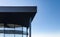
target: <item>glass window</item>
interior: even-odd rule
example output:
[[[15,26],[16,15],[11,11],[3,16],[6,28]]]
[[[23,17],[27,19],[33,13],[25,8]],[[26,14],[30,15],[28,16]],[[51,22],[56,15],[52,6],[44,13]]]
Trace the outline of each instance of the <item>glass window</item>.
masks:
[[[26,32],[26,27],[23,27],[23,31]]]
[[[4,24],[2,22],[0,25],[1,26],[0,29],[0,37],[23,37],[21,36],[26,37],[27,37],[26,33],[27,35],[27,32],[30,33],[27,31],[25,30],[27,30],[26,27],[22,27],[14,24],[6,24],[10,27],[9,28],[5,27],[4,29]],[[22,28],[23,30],[23,35],[22,32]],[[15,27],[14,28],[14,26],[15,26]],[[30,36],[28,36],[28,37],[29,37]]]
[[[4,37],[4,24],[2,23],[0,23],[0,37]]]
[[[11,28],[6,28],[5,26],[5,30],[14,30],[14,24],[6,24]]]
[[[4,33],[0,33],[0,37],[4,37]]]
[[[23,37],[26,37],[28,35],[23,35]]]
[[[15,30],[23,31],[22,30],[22,29],[21,25],[15,24]]]
[[[14,24],[6,24],[10,27],[9,28],[5,27],[4,30],[5,30],[4,33],[5,37],[14,37]]]
[[[27,33],[28,37],[29,37],[29,27]]]
[[[22,37],[22,34],[15,34],[15,37]]]
[[[22,27],[16,27],[15,30],[22,31]]]
[[[10,28],[14,28],[14,24],[7,24]]]
[[[14,28],[5,28],[5,30],[14,30]]]
[[[5,37],[14,37],[14,34],[5,34]]]
[[[28,32],[26,27],[23,27],[23,35],[24,33],[23,37],[27,37],[27,32]]]

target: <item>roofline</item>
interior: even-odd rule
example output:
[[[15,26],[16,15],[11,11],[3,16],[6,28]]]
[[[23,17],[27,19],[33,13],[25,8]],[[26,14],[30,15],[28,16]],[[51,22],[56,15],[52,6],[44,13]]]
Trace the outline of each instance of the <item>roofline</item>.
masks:
[[[37,12],[36,8],[38,7],[36,6],[0,6],[0,12]]]

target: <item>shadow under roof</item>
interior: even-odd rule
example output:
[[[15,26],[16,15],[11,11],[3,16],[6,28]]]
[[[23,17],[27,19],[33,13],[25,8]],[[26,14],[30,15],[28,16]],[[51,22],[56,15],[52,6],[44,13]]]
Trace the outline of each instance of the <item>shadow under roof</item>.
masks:
[[[20,25],[25,27],[29,27],[29,22],[31,17],[31,21],[32,21],[37,11],[37,7],[35,6],[0,6],[0,23],[9,24],[13,24]]]

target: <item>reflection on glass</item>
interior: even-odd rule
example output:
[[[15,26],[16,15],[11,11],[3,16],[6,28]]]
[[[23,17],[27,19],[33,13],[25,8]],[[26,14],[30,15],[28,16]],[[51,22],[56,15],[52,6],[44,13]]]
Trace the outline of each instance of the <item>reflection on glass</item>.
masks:
[[[7,24],[10,28],[14,28],[14,24]]]
[[[4,24],[2,23],[0,23],[0,37],[4,37]]]
[[[23,27],[23,31],[26,32],[26,27]]]
[[[29,27],[28,29],[28,36],[29,34]]]
[[[4,30],[4,26],[3,28],[0,28],[0,30]]]
[[[16,27],[15,30],[17,30],[22,31],[22,27]]]
[[[23,37],[26,37],[28,35],[23,35]]]
[[[15,34],[15,37],[22,37],[22,34]]]
[[[5,28],[5,30],[14,30],[14,28]]]
[[[6,28],[5,26],[5,30],[14,30],[14,24],[6,24],[11,28]]]
[[[4,33],[0,33],[0,37],[4,37]]]
[[[14,24],[7,24],[10,28],[5,27],[4,30],[5,30],[4,33],[5,37],[14,37],[14,31],[11,30],[14,30]]]
[[[10,27],[8,28],[9,27],[4,27],[4,23],[3,25],[1,22],[0,27],[1,25],[0,30],[0,37],[23,37],[21,36],[26,37],[27,37],[27,32],[30,33],[28,32],[26,27],[19,26],[14,24],[6,24]],[[15,27],[14,28],[14,26],[15,26]],[[28,37],[29,37],[29,36],[28,35]]]
[[[5,34],[5,37],[14,37],[14,34]]]
[[[4,30],[4,24],[2,23],[0,23],[0,30]]]

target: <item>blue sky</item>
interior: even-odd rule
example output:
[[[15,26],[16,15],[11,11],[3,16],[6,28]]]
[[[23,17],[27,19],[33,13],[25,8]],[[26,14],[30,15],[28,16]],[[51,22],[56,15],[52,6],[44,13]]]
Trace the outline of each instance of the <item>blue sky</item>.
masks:
[[[59,16],[60,16],[60,5],[59,5],[60,4],[59,2],[60,2],[60,1],[40,1],[41,0],[37,1],[37,7],[38,7],[37,13],[34,19],[32,24],[34,25],[34,24],[37,24],[34,26],[36,29],[38,29],[39,28],[39,31],[43,30],[43,31],[49,31],[52,30],[55,31],[56,28],[58,30],[60,29],[59,25],[60,26],[60,17]],[[35,27],[35,26],[38,26],[38,27]],[[34,24],[33,23],[34,23]],[[47,30],[48,29],[48,30]]]
[[[60,37],[60,1],[58,0],[0,0],[0,6],[37,6],[37,13],[32,23],[31,22],[32,26],[32,37]]]
[[[32,23],[32,31],[33,29],[32,34],[34,32],[37,36],[36,37],[39,35],[41,35],[41,37],[46,37],[44,36],[48,37],[58,37],[56,36],[60,37],[59,35],[60,33],[60,1],[58,0],[37,0],[37,4],[38,10],[37,8],[37,13]],[[58,34],[58,35],[57,36],[57,34]],[[49,35],[50,36],[48,36],[48,35]]]

